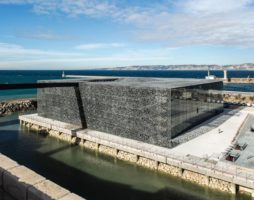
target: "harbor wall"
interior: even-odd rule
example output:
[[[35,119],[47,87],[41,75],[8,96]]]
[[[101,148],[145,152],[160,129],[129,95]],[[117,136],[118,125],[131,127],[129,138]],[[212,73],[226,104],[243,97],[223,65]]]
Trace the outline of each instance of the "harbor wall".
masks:
[[[68,128],[67,129],[63,127],[63,123],[54,121],[54,124],[50,124],[49,119],[44,119],[38,116],[35,115],[31,116],[20,116],[21,125],[33,130],[35,130],[39,133],[46,134],[71,143],[74,144],[79,145],[83,148],[91,149],[101,153],[109,155],[117,159],[127,161],[139,166],[142,166],[151,169],[167,175],[176,176],[183,179],[209,188],[218,190],[229,193],[236,194],[239,190],[248,192],[253,195],[254,193],[254,185],[253,181],[239,177],[235,174],[230,172],[235,172],[234,165],[225,168],[221,167],[216,163],[210,163],[199,158],[185,157],[171,155],[168,153],[166,148],[154,146],[152,145],[100,132],[89,130],[81,130],[76,127]]]
[[[40,175],[28,168],[22,165],[20,165],[15,161],[0,153],[0,187],[9,194],[16,200],[75,200],[86,200],[81,197],[73,193],[51,181]]]
[[[224,102],[232,104],[236,104],[248,106],[254,106],[254,93],[252,92],[246,92],[230,91],[225,91],[223,94],[223,96]]]
[[[218,80],[222,81],[226,83],[254,83],[254,78],[225,78],[227,79],[223,78],[216,78],[216,80]]]

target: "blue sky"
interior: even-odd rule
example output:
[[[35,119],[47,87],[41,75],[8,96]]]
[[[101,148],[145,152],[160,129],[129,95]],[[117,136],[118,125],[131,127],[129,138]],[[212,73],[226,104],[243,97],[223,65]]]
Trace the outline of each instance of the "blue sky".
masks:
[[[136,65],[177,64],[236,64],[254,62],[254,0],[74,0],[0,0],[0,69],[84,69],[102,67],[110,67]]]

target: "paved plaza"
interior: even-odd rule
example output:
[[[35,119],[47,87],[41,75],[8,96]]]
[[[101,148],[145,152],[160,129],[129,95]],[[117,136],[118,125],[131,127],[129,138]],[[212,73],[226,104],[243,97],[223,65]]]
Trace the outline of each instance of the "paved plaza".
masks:
[[[213,128],[209,131],[195,138],[184,143],[179,145],[171,150],[173,154],[187,155],[189,154],[195,156],[205,158],[220,159],[232,144],[232,142],[238,133],[247,118],[248,115],[254,114],[254,108],[239,108],[239,109],[228,111],[230,110],[225,110],[216,120],[216,117],[211,120],[204,123],[200,126],[206,126],[215,121],[219,119],[224,117],[225,121],[218,126]],[[192,131],[197,131],[196,129]],[[225,118],[226,115],[226,120]]]

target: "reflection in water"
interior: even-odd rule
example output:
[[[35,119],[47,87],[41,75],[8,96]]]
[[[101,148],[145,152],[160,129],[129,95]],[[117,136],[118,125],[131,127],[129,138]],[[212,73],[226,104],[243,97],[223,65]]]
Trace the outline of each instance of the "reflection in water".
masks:
[[[113,158],[74,146],[50,137],[43,137],[35,133],[31,133],[26,129],[20,128],[17,119],[17,115],[13,115],[5,118],[0,118],[0,152],[8,156],[26,166],[54,181],[64,187],[88,199],[98,200],[102,199],[141,200],[164,200],[168,199],[172,200],[179,199],[184,200],[215,199],[220,200],[249,199],[249,197],[241,195],[235,197],[228,194],[217,192],[189,183],[177,178],[164,175],[133,165],[117,160]]]

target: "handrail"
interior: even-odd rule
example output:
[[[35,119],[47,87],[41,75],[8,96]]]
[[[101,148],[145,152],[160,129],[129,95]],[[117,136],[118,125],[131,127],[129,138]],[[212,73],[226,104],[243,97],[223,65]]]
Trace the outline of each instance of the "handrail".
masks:
[[[6,90],[21,89],[25,89],[42,88],[60,87],[78,87],[78,82],[54,82],[50,83],[23,83],[5,84],[0,84],[0,90]]]

